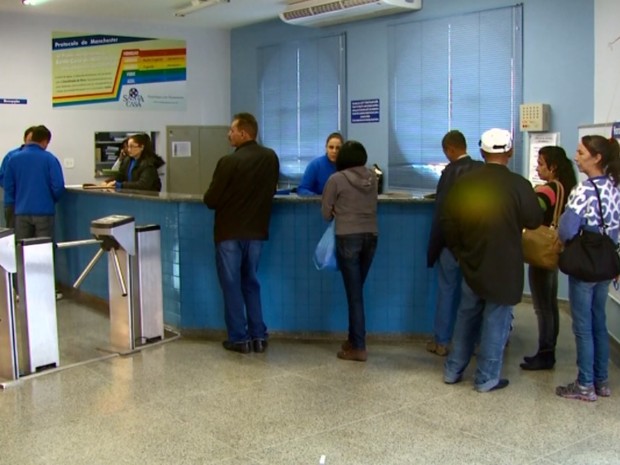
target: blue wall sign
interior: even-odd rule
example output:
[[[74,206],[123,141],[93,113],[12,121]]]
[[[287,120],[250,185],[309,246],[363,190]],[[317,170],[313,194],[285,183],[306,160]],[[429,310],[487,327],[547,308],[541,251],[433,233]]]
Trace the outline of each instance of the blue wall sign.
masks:
[[[0,98],[0,104],[8,104],[23,105],[27,104],[27,99],[6,98],[5,98]]]
[[[362,100],[351,100],[351,123],[361,123],[380,122],[380,99],[366,99]]]
[[[612,133],[611,135],[613,138],[620,139],[620,122],[614,122],[612,126]]]

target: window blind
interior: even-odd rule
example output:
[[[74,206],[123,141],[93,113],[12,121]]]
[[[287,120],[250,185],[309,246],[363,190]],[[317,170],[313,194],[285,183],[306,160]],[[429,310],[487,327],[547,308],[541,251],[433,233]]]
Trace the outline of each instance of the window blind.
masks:
[[[298,183],[307,165],[311,160],[325,153],[325,139],[330,132],[338,131],[342,132],[343,124],[345,61],[345,36],[342,34],[308,40],[277,44],[260,48],[258,52],[259,108],[262,143],[274,149],[280,158],[281,172],[281,182]]]
[[[516,139],[511,167],[521,166],[521,134],[516,129],[518,107],[522,100],[522,6],[518,6],[496,9],[458,16],[401,24],[389,27],[390,49],[388,54],[390,77],[389,90],[390,106],[388,167],[389,166],[389,188],[434,188],[446,161],[440,142],[447,130],[458,129],[464,134],[468,142],[468,151],[473,157],[479,158],[478,142],[481,133],[493,126],[512,130]]]

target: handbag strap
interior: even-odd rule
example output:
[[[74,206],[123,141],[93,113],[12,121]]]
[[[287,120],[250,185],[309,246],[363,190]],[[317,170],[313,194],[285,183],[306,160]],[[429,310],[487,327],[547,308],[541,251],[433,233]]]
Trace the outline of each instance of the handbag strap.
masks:
[[[602,205],[599,190],[595,182],[594,183],[591,179],[587,179],[593,186],[595,190],[598,201],[598,207],[602,225],[602,230],[604,235],[607,235],[607,224],[605,223],[602,209]]]
[[[562,184],[558,180],[554,180],[550,182],[553,182],[556,186],[556,200],[553,217],[551,225],[552,227],[557,228],[559,223],[559,219],[564,202],[564,189]]]

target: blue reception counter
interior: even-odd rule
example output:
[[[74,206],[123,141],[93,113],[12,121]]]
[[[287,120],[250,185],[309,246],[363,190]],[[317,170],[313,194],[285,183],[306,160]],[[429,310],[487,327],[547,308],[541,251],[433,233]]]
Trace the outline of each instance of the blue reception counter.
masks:
[[[165,323],[181,331],[208,331],[225,329],[222,298],[216,274],[213,238],[213,213],[203,205],[201,197],[177,194],[97,191],[70,187],[58,206],[56,230],[58,242],[90,238],[90,224],[92,220],[114,214],[130,215],[136,218],[136,225],[157,224],[161,225],[164,310]],[[345,333],[347,326],[346,298],[340,274],[336,272],[317,271],[312,264],[312,253],[325,228],[320,212],[319,198],[300,198],[293,195],[275,198],[269,240],[264,247],[259,271],[265,320],[271,332],[296,334]],[[432,332],[436,283],[434,271],[426,268],[426,248],[434,206],[433,201],[409,197],[385,195],[379,199],[379,242],[376,256],[365,287],[367,330],[372,335],[412,335]],[[56,262],[57,278],[64,286],[72,284],[98,249],[94,245],[57,250]],[[81,286],[81,291],[107,300],[107,260],[100,260]]]

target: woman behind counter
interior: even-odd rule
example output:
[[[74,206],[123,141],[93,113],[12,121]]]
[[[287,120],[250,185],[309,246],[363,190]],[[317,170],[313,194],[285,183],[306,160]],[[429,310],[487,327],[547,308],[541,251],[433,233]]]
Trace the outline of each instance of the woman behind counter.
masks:
[[[164,160],[159,156],[154,153],[150,138],[147,134],[141,133],[129,137],[127,144],[128,156],[121,163],[119,171],[114,180],[104,183],[109,187],[114,187],[117,189],[124,189],[143,190],[159,192],[161,189],[161,181],[157,170],[165,164]]]
[[[330,176],[336,172],[336,160],[341,147],[344,141],[340,133],[334,132],[329,135],[326,140],[326,154],[311,161],[306,168],[301,182],[297,189],[298,195],[303,196],[321,195],[325,185]]]

